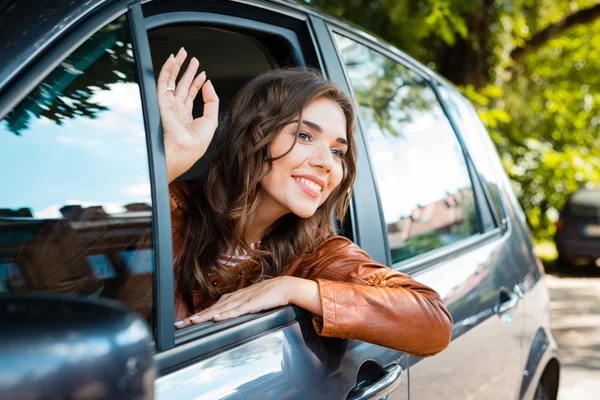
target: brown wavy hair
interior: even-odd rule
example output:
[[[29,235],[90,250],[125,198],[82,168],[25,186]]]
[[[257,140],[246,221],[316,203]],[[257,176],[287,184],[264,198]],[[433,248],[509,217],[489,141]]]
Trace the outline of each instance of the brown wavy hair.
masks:
[[[236,282],[233,273],[216,261],[218,256],[231,248],[246,250],[257,267],[256,281],[281,275],[302,253],[311,251],[327,236],[335,232],[334,217],[341,223],[347,211],[356,174],[356,148],[354,136],[355,112],[350,98],[337,86],[323,78],[318,72],[310,70],[285,69],[267,72],[253,79],[235,96],[229,116],[216,140],[214,155],[208,165],[208,175],[192,184],[186,191],[189,195],[183,198],[185,213],[182,232],[184,252],[175,261],[179,290],[185,302],[193,310],[192,289],[200,289],[208,296],[217,298],[223,293],[210,283],[208,276],[209,269],[232,285]],[[299,115],[298,131],[304,108],[313,101],[322,98],[331,99],[341,107],[346,119],[348,150],[343,161],[344,174],[341,183],[311,217],[305,219],[290,213],[280,218],[265,234],[261,241],[260,249],[251,249],[244,239],[250,216],[260,201],[261,179],[270,172],[273,162],[289,153],[295,144],[284,154],[274,159],[269,146],[278,133]]]

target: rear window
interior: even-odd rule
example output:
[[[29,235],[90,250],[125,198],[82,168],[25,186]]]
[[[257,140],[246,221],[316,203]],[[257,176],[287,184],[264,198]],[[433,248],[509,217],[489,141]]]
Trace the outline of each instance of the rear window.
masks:
[[[567,214],[573,216],[599,216],[600,212],[600,190],[598,191],[582,191],[574,193],[569,200],[567,204],[566,211]]]
[[[398,263],[442,247],[464,240],[480,233],[479,216],[477,212],[472,184],[462,148],[429,83],[404,66],[378,52],[348,38],[336,34],[336,40],[359,105],[360,120],[370,154],[380,194],[387,231],[392,263]]]

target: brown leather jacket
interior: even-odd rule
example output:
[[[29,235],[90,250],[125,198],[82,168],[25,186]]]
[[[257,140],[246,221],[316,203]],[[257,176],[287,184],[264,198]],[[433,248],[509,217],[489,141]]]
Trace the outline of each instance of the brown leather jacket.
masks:
[[[318,283],[323,311],[323,317],[314,316],[313,323],[318,334],[323,336],[355,339],[395,349],[410,354],[424,357],[437,354],[449,345],[453,321],[438,293],[427,286],[417,282],[407,275],[396,271],[374,261],[359,247],[344,237],[331,235],[311,253],[302,256],[285,271],[287,275],[313,280]],[[171,206],[173,233],[173,249],[175,258],[184,251],[180,229],[184,212],[177,197],[171,195]],[[240,277],[238,287],[222,288],[223,293],[235,290],[248,285],[248,263],[243,263],[234,268]],[[194,311],[197,312],[211,305],[215,300],[205,299],[201,291],[193,291]],[[178,320],[191,315],[176,288],[175,316]],[[223,283],[215,276],[213,283],[217,286]]]

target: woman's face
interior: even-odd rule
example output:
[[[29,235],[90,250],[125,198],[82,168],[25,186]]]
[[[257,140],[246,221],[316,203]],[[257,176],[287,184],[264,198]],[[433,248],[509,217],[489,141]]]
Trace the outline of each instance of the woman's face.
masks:
[[[303,111],[301,128],[296,137],[298,118],[296,118],[279,132],[271,144],[272,157],[280,156],[290,149],[296,139],[297,142],[294,147],[286,156],[273,162],[271,172],[261,180],[263,190],[259,206],[263,212],[267,210],[278,218],[290,212],[304,218],[312,216],[320,205],[324,203],[335,188],[341,183],[343,176],[343,160],[348,149],[346,130],[346,119],[343,111],[337,103],[329,99],[321,98],[310,103]]]

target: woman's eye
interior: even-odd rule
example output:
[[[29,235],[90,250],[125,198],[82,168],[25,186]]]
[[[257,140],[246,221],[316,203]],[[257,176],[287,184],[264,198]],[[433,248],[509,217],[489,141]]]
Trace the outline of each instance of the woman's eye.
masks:
[[[331,153],[336,157],[342,159],[345,157],[345,153],[339,149],[335,148],[333,149],[331,149]]]
[[[300,140],[306,142],[310,142],[312,138],[311,135],[305,132],[299,132],[297,136]]]

